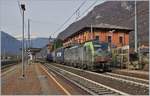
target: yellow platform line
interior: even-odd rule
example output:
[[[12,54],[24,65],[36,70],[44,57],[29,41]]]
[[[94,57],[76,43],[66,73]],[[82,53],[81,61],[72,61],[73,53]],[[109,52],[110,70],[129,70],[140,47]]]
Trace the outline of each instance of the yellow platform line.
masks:
[[[72,95],[58,82],[46,69],[41,65],[40,66],[52,79],[64,92],[68,95]]]

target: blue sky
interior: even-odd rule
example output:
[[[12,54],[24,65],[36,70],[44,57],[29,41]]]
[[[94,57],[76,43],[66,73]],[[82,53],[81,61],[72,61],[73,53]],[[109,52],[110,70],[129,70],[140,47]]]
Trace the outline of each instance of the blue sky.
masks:
[[[74,22],[77,15],[74,15],[69,22],[65,24],[65,26],[60,30],[56,32],[55,32],[65,21],[67,19],[71,16],[80,5],[81,3],[85,1],[86,0],[24,0],[25,4],[26,4],[25,19],[25,34],[27,34],[27,19],[30,18],[31,20],[31,30],[32,38],[39,37],[48,37],[54,32],[56,33],[51,37],[56,37],[60,31],[61,32],[63,30],[73,22]],[[21,38],[22,34],[22,20],[21,13],[17,1],[22,2],[21,0],[1,0],[0,3],[0,30],[1,30],[10,34],[19,39]],[[96,1],[97,0],[87,0],[85,4],[81,7],[80,12],[81,15],[90,5]],[[96,4],[92,7],[83,15],[81,17],[85,16],[89,11],[93,9],[93,7],[105,1],[103,0],[98,0]]]

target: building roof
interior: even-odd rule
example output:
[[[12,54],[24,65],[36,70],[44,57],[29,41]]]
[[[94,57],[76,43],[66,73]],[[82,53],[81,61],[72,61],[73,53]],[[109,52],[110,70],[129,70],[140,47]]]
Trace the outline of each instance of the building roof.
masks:
[[[95,28],[98,29],[104,29],[117,30],[123,30],[127,32],[129,32],[133,30],[133,29],[126,27],[114,25],[101,23],[100,24],[92,25],[92,28],[95,29]],[[66,37],[62,39],[64,40],[76,34],[81,32],[83,30],[87,28],[91,28],[91,25],[87,25],[80,28],[75,29],[77,30],[72,30],[72,32],[70,33],[73,33],[67,36],[64,36]]]
[[[113,25],[101,23],[100,24],[94,25],[92,25],[92,27],[96,28],[100,28],[109,29],[118,29],[123,30],[132,31],[133,29],[121,26]],[[85,26],[87,27],[91,27],[91,26]]]

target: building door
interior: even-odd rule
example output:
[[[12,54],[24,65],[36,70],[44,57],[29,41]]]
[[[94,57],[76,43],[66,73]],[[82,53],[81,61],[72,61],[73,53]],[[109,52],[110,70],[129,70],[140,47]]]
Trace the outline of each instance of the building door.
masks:
[[[112,41],[112,37],[110,36],[108,36],[108,43],[112,44],[111,43]]]
[[[123,45],[123,37],[121,35],[119,38],[119,42],[121,45],[122,47]]]
[[[99,40],[99,36],[95,36],[95,39],[98,40]]]

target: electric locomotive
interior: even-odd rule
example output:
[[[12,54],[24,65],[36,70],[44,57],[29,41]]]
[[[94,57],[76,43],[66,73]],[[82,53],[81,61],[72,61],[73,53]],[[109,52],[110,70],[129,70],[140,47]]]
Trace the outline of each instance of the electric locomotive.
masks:
[[[55,60],[54,61],[59,63],[69,65],[67,66],[72,66],[78,68],[85,69],[93,71],[110,71],[110,65],[112,60],[111,57],[111,51],[110,53],[108,43],[104,43],[97,41],[88,41],[83,44],[80,44],[76,45],[66,48],[60,48],[56,50],[55,51],[55,58],[54,56]]]
[[[94,71],[106,71],[110,70],[111,56],[111,54],[109,50],[108,49],[108,43],[100,43],[97,41],[88,41],[81,45],[74,46],[69,48],[66,48],[64,52],[64,63],[68,65],[80,68],[89,70]]]

